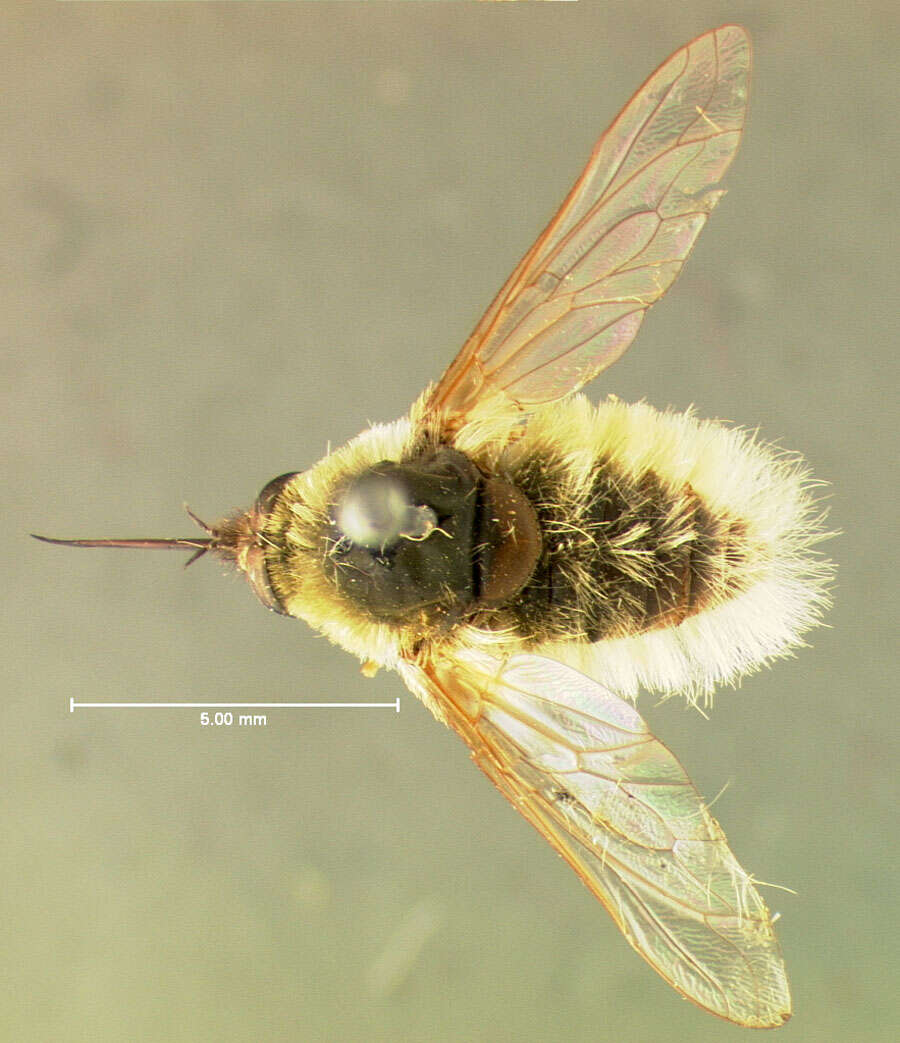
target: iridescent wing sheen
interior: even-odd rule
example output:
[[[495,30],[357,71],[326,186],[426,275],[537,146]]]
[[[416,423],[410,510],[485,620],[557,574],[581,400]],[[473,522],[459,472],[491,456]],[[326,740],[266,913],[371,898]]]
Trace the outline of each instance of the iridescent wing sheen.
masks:
[[[589,163],[555,217],[517,267],[430,396],[428,407],[457,422],[478,403],[500,394],[526,411],[577,390],[621,356],[633,339],[647,310],[672,285],[708,216],[724,193],[714,188],[728,168],[739,145],[745,119],[751,59],[750,40],[742,27],[729,25],[704,34],[671,56],[643,85],[595,147]]]
[[[598,897],[632,946],[678,991],[702,1007],[739,1025],[774,1028],[789,1019],[791,1006],[785,969],[768,910],[750,878],[732,855],[722,831],[674,756],[652,735],[634,708],[582,674],[553,660],[531,655],[516,655],[503,662],[478,652],[465,652],[456,658],[421,666],[402,662],[399,669],[409,687],[466,741],[477,764],[510,802],[540,831]]]

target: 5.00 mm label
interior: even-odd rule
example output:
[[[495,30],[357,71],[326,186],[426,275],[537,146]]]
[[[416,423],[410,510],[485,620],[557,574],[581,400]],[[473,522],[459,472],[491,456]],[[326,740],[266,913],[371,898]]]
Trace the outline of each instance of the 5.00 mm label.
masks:
[[[213,713],[205,711],[200,714],[200,722],[202,726],[232,726],[235,722],[238,726],[261,727],[267,726],[267,714],[240,714],[235,718],[234,714],[229,711],[220,711]]]

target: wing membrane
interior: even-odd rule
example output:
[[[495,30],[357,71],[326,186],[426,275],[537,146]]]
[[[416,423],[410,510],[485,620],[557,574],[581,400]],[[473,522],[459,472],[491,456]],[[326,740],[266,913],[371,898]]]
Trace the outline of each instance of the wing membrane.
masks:
[[[575,391],[620,357],[632,341],[647,310],[674,282],[702,227],[724,192],[713,188],[726,171],[739,145],[745,118],[751,56],[748,35],[739,26],[725,26],[701,36],[669,58],[644,84],[598,143],[587,166],[553,220],[519,264],[433,392],[429,405],[449,417],[463,417],[476,403],[500,394],[527,410]]]
[[[634,708],[576,670],[539,656],[517,655],[502,663],[477,652],[422,668],[401,664],[403,678],[468,744],[478,765],[521,813],[545,836],[602,902],[633,947],[677,990],[711,1012],[745,1026],[774,1027],[790,1017],[790,998],[784,965],[766,906],[678,761],[650,732]]]

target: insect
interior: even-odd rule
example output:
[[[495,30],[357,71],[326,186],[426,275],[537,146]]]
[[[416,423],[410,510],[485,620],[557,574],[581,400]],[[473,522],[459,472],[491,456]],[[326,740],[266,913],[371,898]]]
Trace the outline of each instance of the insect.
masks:
[[[769,911],[679,762],[650,732],[630,701],[640,689],[698,699],[792,649],[826,608],[828,569],[813,548],[822,535],[802,463],[721,424],[610,399],[595,407],[577,392],[626,351],[648,310],[671,286],[722,191],[716,186],[734,157],[744,126],[751,56],[748,34],[733,24],[708,32],[675,53],[647,80],[602,138],[562,207],[510,277],[442,378],[422,394],[405,420],[371,428],[309,469],[273,479],[247,511],[228,518],[193,539],[49,541],[85,546],[156,547],[212,551],[236,566],[268,609],[304,620],[361,660],[364,672],[393,668],[420,699],[466,742],[477,765],[568,862],[606,908],[631,945],[680,993],[717,1015],[748,1027],[777,1027],[790,1016],[789,986]]]

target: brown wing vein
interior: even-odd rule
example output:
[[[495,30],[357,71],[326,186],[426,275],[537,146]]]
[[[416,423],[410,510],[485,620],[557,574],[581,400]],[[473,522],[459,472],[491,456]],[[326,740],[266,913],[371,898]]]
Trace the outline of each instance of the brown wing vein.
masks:
[[[660,212],[663,203],[668,199],[673,187],[679,180],[687,168],[696,160],[701,153],[697,153],[689,158],[685,162],[672,177],[667,188],[660,195],[660,202],[654,207],[650,209],[629,211],[610,227],[599,232],[595,240],[586,246],[564,272],[558,273],[550,270],[554,258],[559,256],[565,247],[571,243],[602,207],[607,206],[615,196],[629,186],[637,177],[645,172],[654,164],[662,161],[674,149],[670,148],[650,158],[643,166],[636,169],[632,175],[608,197],[604,197],[597,202],[559,243],[546,258],[543,269],[529,285],[536,285],[537,278],[545,274],[552,276],[558,286],[562,283],[568,273],[589,254],[596,248],[599,243],[606,239],[628,219],[639,213],[654,213],[660,218],[660,228],[665,219]],[[551,297],[573,298],[576,294],[581,292],[588,287],[583,287],[578,290],[565,294],[558,294],[554,292],[536,302],[530,309],[523,313],[514,326],[507,330],[504,340],[509,341],[528,319],[534,315],[535,311]],[[572,350],[583,345],[584,341],[557,356],[526,372],[519,375],[514,379],[518,380],[563,357]],[[641,244],[636,247],[634,254],[643,253],[660,232],[658,227],[647,244]],[[692,211],[685,213],[678,213],[678,218],[684,218],[694,216],[704,211]],[[616,273],[635,270],[641,266],[634,268],[628,268],[621,266],[615,269]],[[541,335],[550,331],[556,323],[552,323],[541,331]],[[605,331],[608,325],[591,334],[591,338]],[[497,320],[503,316],[504,311],[502,307],[497,316]],[[579,307],[589,306],[576,306],[565,313],[568,314]],[[671,262],[659,262],[658,266]],[[609,298],[603,303],[612,303]],[[486,368],[482,359],[482,368]],[[509,385],[500,385],[504,387]]]

